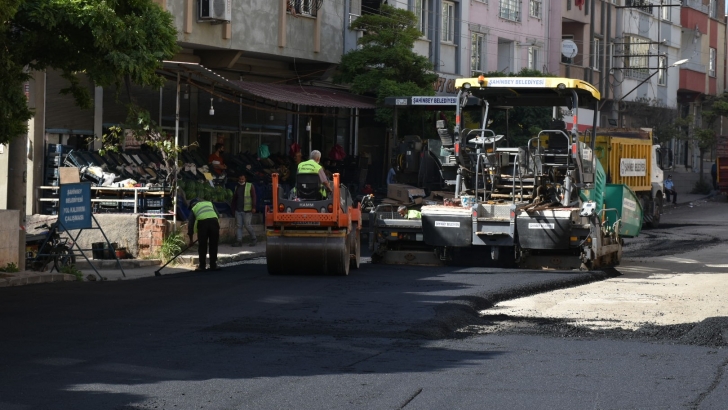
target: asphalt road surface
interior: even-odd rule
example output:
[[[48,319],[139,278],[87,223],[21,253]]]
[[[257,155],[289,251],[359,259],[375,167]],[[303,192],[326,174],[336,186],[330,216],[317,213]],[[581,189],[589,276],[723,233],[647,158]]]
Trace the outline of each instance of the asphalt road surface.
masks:
[[[348,277],[268,276],[262,259],[216,272],[180,274],[132,281],[59,283],[0,289],[0,410],[13,409],[446,409],[455,408],[516,409],[726,409],[728,401],[726,331],[719,316],[699,323],[649,327],[638,331],[621,329],[595,330],[552,317],[515,317],[486,313],[499,302],[613,278],[617,272],[550,272],[476,268],[391,267],[366,263]],[[688,217],[663,218],[660,243],[628,244],[626,261],[636,266],[645,253],[676,256],[683,249],[699,250],[707,244],[694,246],[693,230],[727,231],[725,219],[700,226],[686,226]],[[679,246],[663,245],[665,241],[679,241]]]

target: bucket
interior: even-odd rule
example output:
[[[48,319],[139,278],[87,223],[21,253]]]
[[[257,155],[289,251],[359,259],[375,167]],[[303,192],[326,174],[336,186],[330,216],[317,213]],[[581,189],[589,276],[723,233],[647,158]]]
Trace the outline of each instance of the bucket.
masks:
[[[461,201],[461,206],[467,208],[469,208],[475,205],[475,197],[471,195],[463,195],[460,197]]]
[[[105,247],[105,243],[103,242],[100,242],[96,243],[92,243],[92,251],[93,259],[104,259],[105,255],[104,249]]]

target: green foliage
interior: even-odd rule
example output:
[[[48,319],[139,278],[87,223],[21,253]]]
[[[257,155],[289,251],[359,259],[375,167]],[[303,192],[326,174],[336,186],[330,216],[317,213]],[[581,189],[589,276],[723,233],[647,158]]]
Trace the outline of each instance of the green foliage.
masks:
[[[628,103],[628,107],[630,122],[630,126],[650,128],[653,130],[653,135],[658,142],[665,142],[683,137],[682,127],[687,126],[679,117],[678,109],[668,107],[660,100],[655,98],[651,99],[642,97]]]
[[[351,51],[344,55],[334,78],[334,82],[350,84],[353,92],[359,94],[371,94],[376,95],[378,103],[383,104],[385,97],[396,96],[434,95],[433,84],[437,79],[432,63],[425,57],[417,54],[413,51],[414,42],[423,35],[417,28],[417,21],[413,12],[383,4],[379,14],[364,15],[356,19],[352,24],[352,28],[365,31],[358,43],[362,48]],[[377,109],[376,116],[377,120],[388,124],[392,122],[392,109]]]
[[[18,267],[15,263],[11,262],[8,262],[5,267],[0,267],[0,272],[9,272],[7,273],[19,272],[19,268]]]
[[[186,244],[183,234],[177,231],[175,231],[165,238],[164,239],[162,244],[158,251],[158,256],[165,264],[169,261],[175,256],[181,252],[183,248]]]
[[[711,193],[713,189],[711,183],[706,180],[701,178],[695,184],[691,192],[693,194],[704,194],[706,195]]]
[[[115,86],[120,90],[123,84],[128,91],[132,83],[157,88],[165,81],[156,72],[162,60],[171,58],[178,49],[172,16],[150,0],[6,0],[0,10],[3,23],[0,29],[0,90],[0,143],[4,143],[27,131],[27,122],[33,115],[28,109],[22,84],[29,79],[24,67],[34,70],[56,69],[69,84],[60,93],[73,96],[78,107],[89,108],[93,105],[89,89],[77,74],[82,73],[96,86]]]
[[[77,281],[82,281],[83,279],[83,273],[74,266],[76,265],[66,265],[61,268],[61,273],[74,275],[75,276]]]

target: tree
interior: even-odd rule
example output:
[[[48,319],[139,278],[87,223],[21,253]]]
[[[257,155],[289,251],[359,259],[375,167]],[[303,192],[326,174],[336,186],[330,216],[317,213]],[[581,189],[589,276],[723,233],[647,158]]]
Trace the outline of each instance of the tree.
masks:
[[[657,142],[663,143],[674,139],[678,139],[682,136],[680,128],[679,116],[677,108],[669,108],[660,100],[656,98],[652,99],[642,97],[628,103],[631,126],[650,128],[653,130],[653,135]]]
[[[697,140],[700,156],[700,184],[704,183],[703,179],[704,163],[704,155],[706,151],[712,149],[715,145],[717,141],[716,136],[716,121],[721,117],[728,116],[728,92],[718,96],[711,96],[707,97],[703,105],[702,116],[704,127],[695,131],[694,136]]]
[[[77,74],[82,73],[97,86],[116,86],[119,91],[123,85],[129,93],[132,82],[142,86],[159,87],[165,80],[156,73],[162,60],[171,58],[177,51],[176,32],[171,15],[149,0],[5,0],[11,4],[0,11],[0,16],[5,23],[0,30],[0,112],[0,143],[5,143],[27,131],[27,122],[33,115],[28,108],[22,85],[29,80],[28,70],[56,69],[69,84],[60,92],[72,95],[80,108],[90,108],[93,104],[90,94],[81,84]]]
[[[352,23],[352,28],[365,31],[358,43],[362,48],[348,52],[344,55],[334,78],[334,82],[350,84],[352,92],[359,94],[368,94],[375,95],[378,103],[382,106],[386,97],[399,96],[434,95],[433,85],[438,76],[433,70],[433,65],[426,57],[416,54],[413,50],[414,42],[423,35],[417,27],[417,21],[413,12],[383,4],[379,14],[362,15]],[[376,119],[389,125],[392,121],[393,109],[378,108],[375,115]],[[410,113],[405,113],[409,118],[401,122],[415,125],[421,123],[421,115],[416,117]]]

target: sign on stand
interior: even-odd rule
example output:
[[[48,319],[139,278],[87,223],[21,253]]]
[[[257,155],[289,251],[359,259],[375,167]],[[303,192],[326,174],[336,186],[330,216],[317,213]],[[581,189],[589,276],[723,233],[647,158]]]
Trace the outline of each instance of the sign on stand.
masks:
[[[88,229],[92,228],[91,199],[91,183],[75,183],[71,184],[64,184],[60,185],[59,221],[61,222],[60,227],[61,230],[69,230]]]

